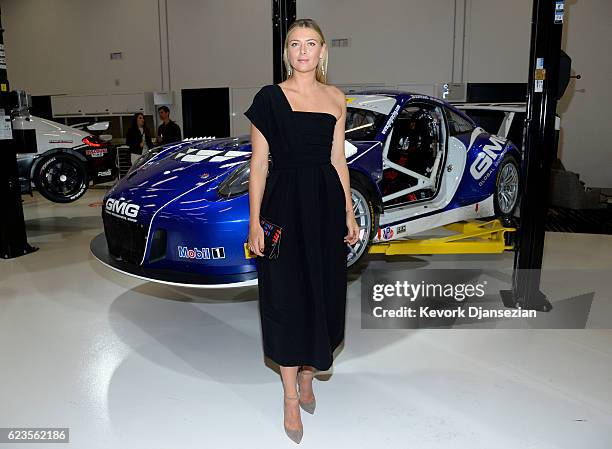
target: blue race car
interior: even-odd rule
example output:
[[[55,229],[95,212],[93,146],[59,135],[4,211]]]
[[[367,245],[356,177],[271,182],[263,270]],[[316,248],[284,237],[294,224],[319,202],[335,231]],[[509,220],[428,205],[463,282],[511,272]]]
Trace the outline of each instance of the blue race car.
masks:
[[[505,137],[488,133],[457,108],[437,98],[393,90],[369,90],[347,94],[347,107],[345,153],[350,173],[352,198],[356,219],[361,228],[359,241],[354,245],[347,245],[347,266],[353,266],[363,258],[370,244],[398,239],[458,221],[495,216],[506,219],[512,216],[519,197],[519,167],[522,152]],[[211,287],[254,285],[257,276],[255,260],[247,251],[244,243],[248,233],[249,217],[248,184],[251,149],[249,136],[212,139],[193,139],[153,149],[139,159],[128,173],[105,195],[102,214],[105,232],[92,241],[92,253],[104,263],[127,274],[150,280],[172,284]]]

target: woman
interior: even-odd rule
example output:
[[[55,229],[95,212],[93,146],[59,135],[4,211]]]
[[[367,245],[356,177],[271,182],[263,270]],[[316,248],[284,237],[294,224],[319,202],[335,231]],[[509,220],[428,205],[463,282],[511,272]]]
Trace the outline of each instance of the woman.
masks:
[[[332,363],[332,354],[344,338],[346,294],[346,244],[356,244],[359,232],[352,206],[348,169],[344,153],[346,106],[346,99],[342,90],[326,84],[327,46],[319,26],[312,19],[301,19],[290,25],[284,45],[284,62],[289,76],[283,83],[264,86],[255,96],[252,105],[245,113],[252,123],[251,132],[252,151],[249,185],[250,217],[248,244],[250,250],[257,255],[259,299],[264,354],[280,366],[284,395],[284,424],[287,435],[298,444],[303,436],[300,407],[310,413],[314,413],[315,403],[312,382],[315,370],[328,370]],[[263,256],[264,238],[260,216],[282,227],[280,250],[276,260]],[[268,153],[273,157],[268,177]]]
[[[146,127],[143,113],[135,113],[132,119],[131,127],[129,129],[126,136],[126,143],[130,148],[130,152],[132,156],[132,162],[142,154],[146,152],[153,146],[149,129]]]

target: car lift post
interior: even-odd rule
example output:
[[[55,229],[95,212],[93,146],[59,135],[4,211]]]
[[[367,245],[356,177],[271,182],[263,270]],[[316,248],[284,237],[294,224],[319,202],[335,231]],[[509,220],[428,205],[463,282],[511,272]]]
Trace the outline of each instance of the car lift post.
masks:
[[[6,259],[13,258],[27,254],[38,249],[28,245],[21,197],[21,191],[18,174],[16,153],[17,149],[13,138],[11,118],[11,103],[4,48],[3,33],[0,10],[0,203],[3,208],[3,215],[0,221],[0,257]]]
[[[549,191],[551,165],[557,154],[557,146],[555,136],[555,123],[559,84],[559,72],[564,4],[564,0],[534,0],[533,7],[529,76],[527,88],[527,111],[523,144],[524,152],[521,185],[520,223],[517,235],[517,241],[511,290],[500,291],[504,305],[508,307],[547,311],[551,310],[552,306],[540,289],[541,272]]]
[[[284,78],[285,69],[283,61],[283,45],[289,27],[296,19],[296,0],[272,0],[272,15],[273,37],[273,82],[278,83],[282,82]]]

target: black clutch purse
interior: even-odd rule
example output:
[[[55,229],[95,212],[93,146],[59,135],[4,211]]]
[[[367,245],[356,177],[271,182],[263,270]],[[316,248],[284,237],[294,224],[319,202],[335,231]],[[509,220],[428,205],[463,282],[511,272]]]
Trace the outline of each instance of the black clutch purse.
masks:
[[[260,224],[263,230],[264,236],[264,246],[263,255],[270,259],[277,259],[279,254],[279,250],[282,232],[282,227],[273,223],[260,215]],[[250,255],[257,256],[256,254],[249,252]]]

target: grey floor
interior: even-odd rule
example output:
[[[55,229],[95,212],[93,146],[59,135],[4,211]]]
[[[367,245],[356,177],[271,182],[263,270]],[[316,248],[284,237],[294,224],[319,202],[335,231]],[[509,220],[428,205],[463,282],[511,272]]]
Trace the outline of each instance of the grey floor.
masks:
[[[37,253],[0,263],[0,427],[70,427],[71,447],[89,449],[270,448],[295,447],[283,433],[281,387],[277,372],[263,362],[255,287],[232,290],[191,290],[153,284],[123,276],[99,264],[89,253],[89,241],[101,231],[100,206],[102,190],[93,190],[73,205],[56,205],[37,197],[26,197],[24,206],[30,243],[41,247]],[[370,330],[360,328],[360,278],[350,278],[345,342],[331,370],[314,382],[318,406],[314,416],[303,413],[304,437],[300,446],[315,448],[487,448],[612,448],[612,331],[608,330],[607,278],[590,281],[590,291],[596,295],[590,326],[599,330],[476,329]],[[612,236],[575,235],[552,233],[547,235],[544,263],[546,267],[609,273],[612,266]],[[396,259],[372,258],[371,267],[397,270],[416,267],[512,267],[512,254],[485,256],[430,256]],[[570,282],[566,295],[580,294],[582,290]],[[15,448],[42,447],[38,444],[18,444]]]

